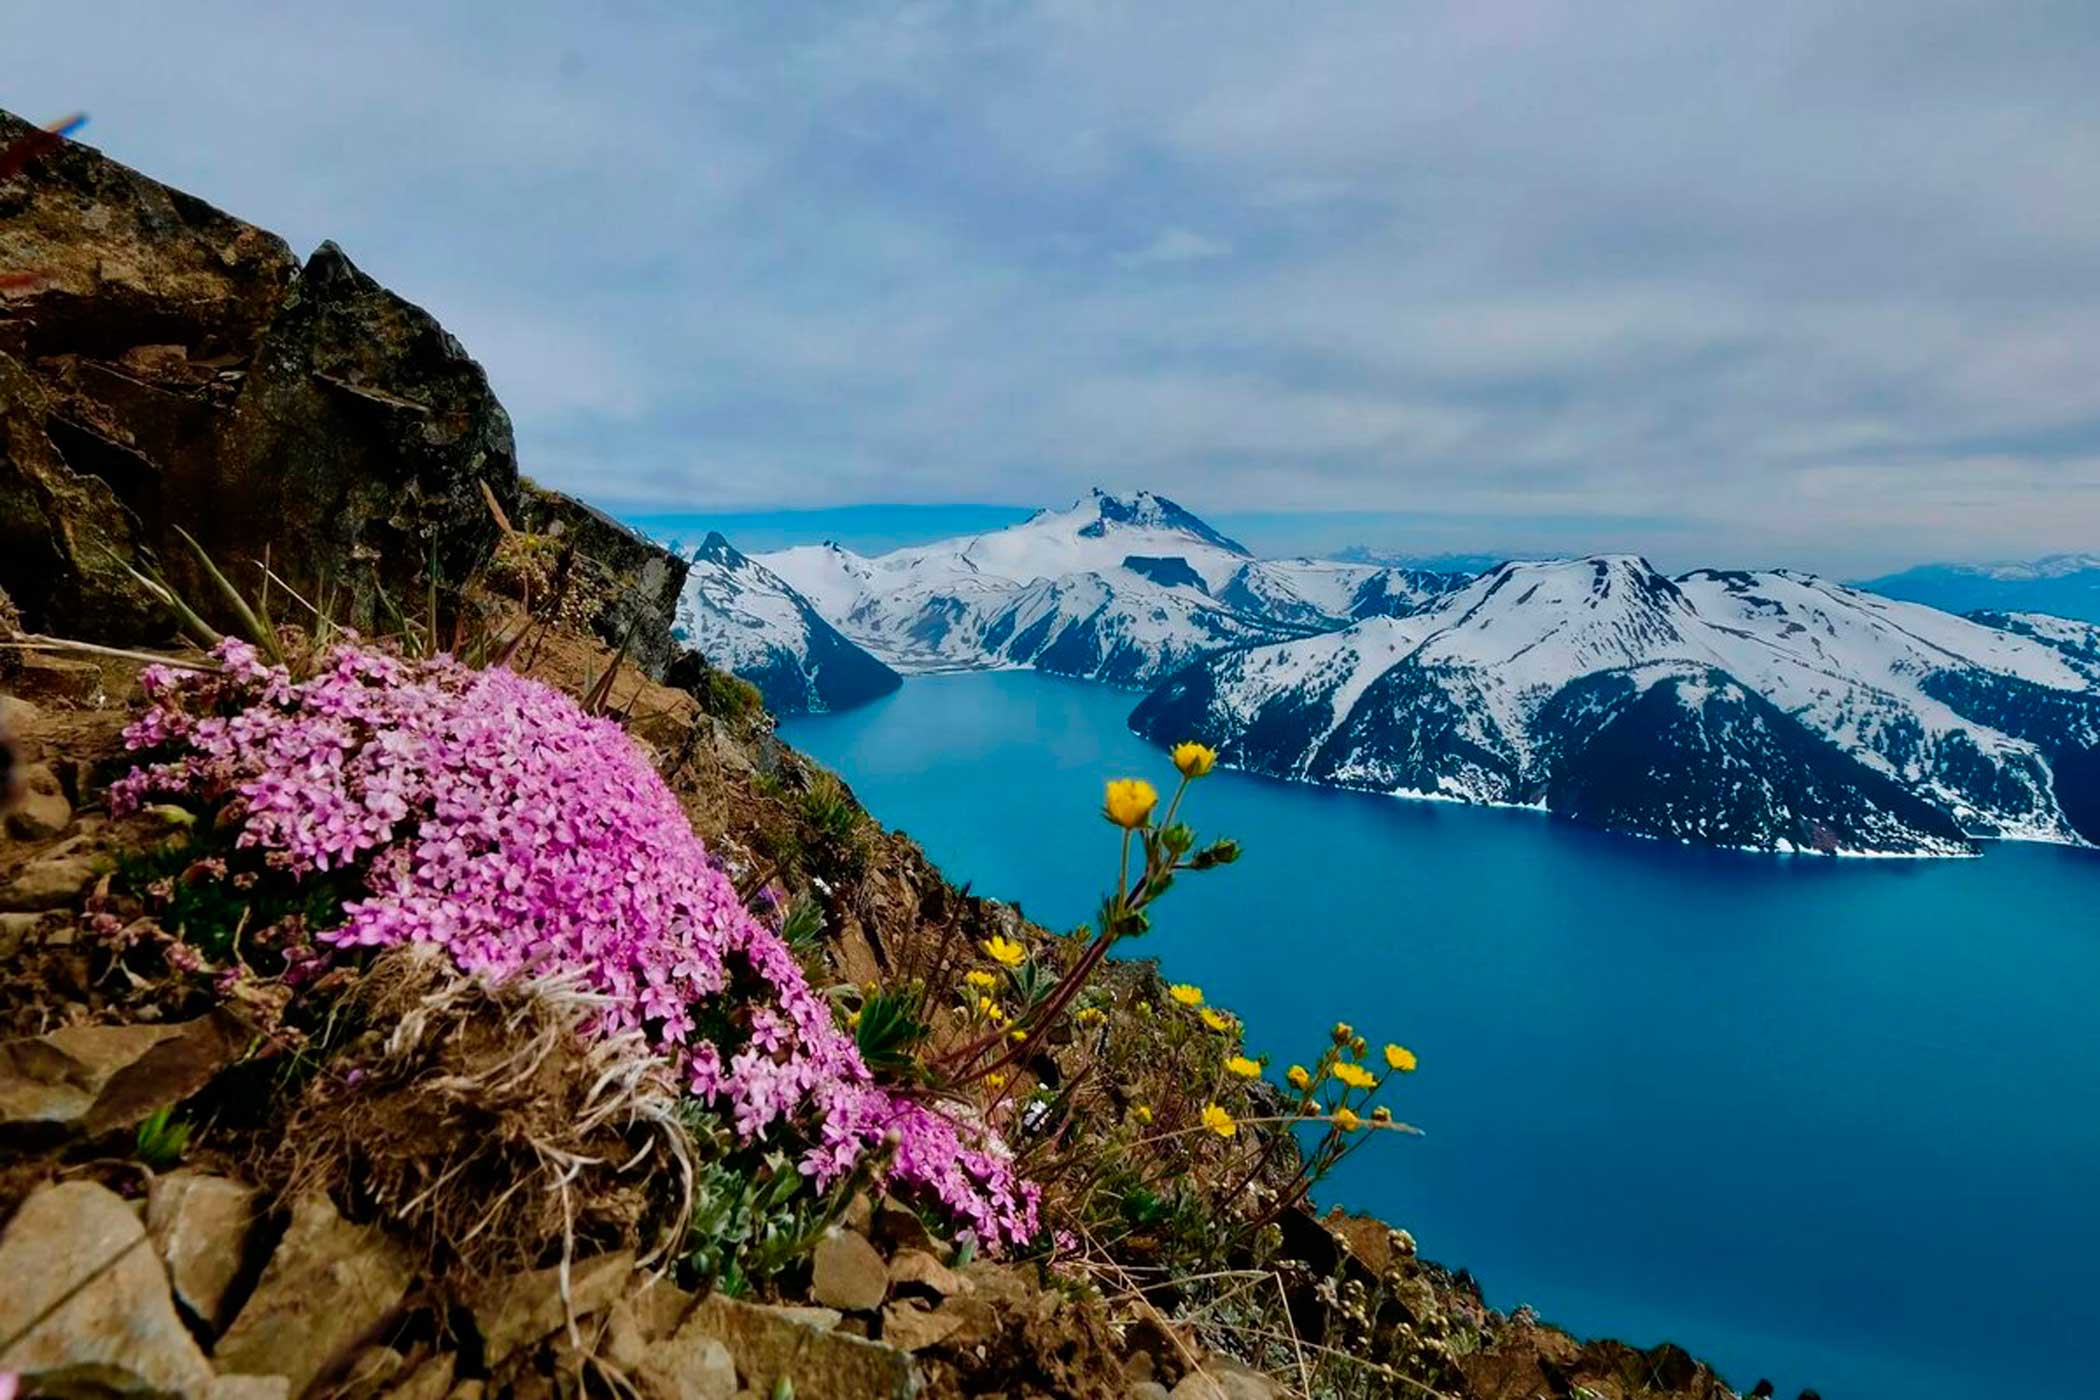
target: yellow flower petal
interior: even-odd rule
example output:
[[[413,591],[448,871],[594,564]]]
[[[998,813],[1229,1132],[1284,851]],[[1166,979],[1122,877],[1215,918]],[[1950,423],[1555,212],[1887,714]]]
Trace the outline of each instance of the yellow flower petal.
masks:
[[[1208,1007],[1200,1009],[1199,1014],[1204,1023],[1212,1030],[1220,1032],[1228,1032],[1234,1029],[1235,1024],[1231,1018]]]
[[[1236,1134],[1237,1124],[1231,1114],[1217,1104],[1213,1103],[1206,1106],[1201,1112],[1201,1123],[1203,1127],[1221,1137],[1230,1138]]]
[[[1386,1061],[1391,1069],[1402,1072],[1413,1072],[1417,1067],[1417,1057],[1409,1050],[1396,1044],[1387,1044],[1384,1051]]]
[[[1301,1065],[1292,1065],[1287,1072],[1287,1078],[1292,1087],[1302,1091],[1308,1089],[1312,1083],[1310,1073]]]
[[[1119,779],[1109,782],[1106,787],[1105,812],[1111,822],[1127,830],[1145,826],[1158,802],[1157,792],[1151,784],[1141,779]]]
[[[1179,1004],[1192,1007],[1202,1005],[1204,998],[1201,989],[1191,984],[1174,984],[1167,989],[1170,997]]]
[[[996,935],[982,943],[983,948],[987,955],[1001,964],[1010,967],[1017,966],[1024,961],[1027,955],[1025,947],[1017,941]]]
[[[1334,1120],[1337,1126],[1345,1133],[1353,1132],[1361,1126],[1361,1119],[1352,1111],[1346,1108],[1340,1108],[1334,1115]]]
[[[1176,745],[1170,753],[1175,767],[1187,778],[1198,778],[1210,772],[1215,763],[1217,755],[1215,750],[1202,744],[1191,741]]]
[[[1258,1062],[1242,1055],[1237,1055],[1226,1059],[1224,1067],[1229,1073],[1244,1078],[1258,1077],[1262,1069]]]

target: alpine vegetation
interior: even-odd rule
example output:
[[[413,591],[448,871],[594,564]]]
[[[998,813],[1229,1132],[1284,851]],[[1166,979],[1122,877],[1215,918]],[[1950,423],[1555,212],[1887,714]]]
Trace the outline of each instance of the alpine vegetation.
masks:
[[[443,657],[417,663],[368,649],[335,647],[305,681],[264,663],[247,642],[222,641],[216,671],[150,669],[141,679],[150,704],[124,734],[144,762],[111,791],[114,811],[172,797],[201,805],[199,826],[236,832],[228,852],[199,874],[241,890],[327,881],[343,898],[279,955],[296,972],[379,948],[421,943],[440,947],[461,971],[491,982],[568,972],[608,1000],[593,1029],[602,1034],[642,1031],[699,1102],[727,1114],[741,1139],[801,1142],[800,1171],[822,1187],[882,1150],[894,1151],[893,1178],[929,1193],[992,1248],[1021,1244],[1037,1232],[1037,1189],[1017,1178],[1003,1142],[964,1112],[941,1112],[879,1086],[780,936],[753,918],[690,827],[675,798],[615,721],[587,715],[562,693],[500,667],[478,673]]]

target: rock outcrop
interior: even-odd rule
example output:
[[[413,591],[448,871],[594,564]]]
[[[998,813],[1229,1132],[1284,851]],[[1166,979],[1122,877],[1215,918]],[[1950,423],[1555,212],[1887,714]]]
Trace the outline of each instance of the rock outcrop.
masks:
[[[28,628],[125,643],[167,634],[170,617],[125,568],[153,562],[201,609],[218,603],[177,529],[194,534],[229,576],[252,585],[261,560],[299,588],[331,592],[341,619],[369,628],[384,616],[381,589],[403,610],[418,611],[433,583],[449,591],[479,566],[498,536],[482,492],[514,506],[518,471],[509,420],[479,367],[430,315],[364,276],[338,247],[324,243],[301,268],[282,240],[74,143],[64,143],[0,186],[0,266],[32,278],[0,292],[0,584],[18,601]],[[28,124],[0,112],[0,144],[20,138]]]

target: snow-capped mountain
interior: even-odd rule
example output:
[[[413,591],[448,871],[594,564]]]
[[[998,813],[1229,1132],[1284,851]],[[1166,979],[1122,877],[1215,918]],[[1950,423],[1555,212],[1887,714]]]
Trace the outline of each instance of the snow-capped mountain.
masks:
[[[1421,796],[1541,806],[1596,825],[1677,839],[1764,849],[1945,854],[1970,850],[1973,836],[2100,842],[2100,683],[2082,637],[2052,624],[1989,625],[1792,572],[1697,571],[1672,580],[1630,555],[1502,565],[1412,614],[1367,619],[1343,631],[1214,657],[1177,674],[1136,708],[1132,727],[1161,743],[1193,736],[1219,745],[1225,762],[1277,776]]]
[[[1405,612],[1463,580],[1433,572],[1307,560],[1260,560],[1177,504],[1146,491],[1120,496],[1097,490],[1067,510],[1040,512],[1014,527],[866,557],[832,544],[798,547],[758,556],[847,636],[903,672],[1024,666],[1131,687],[1147,686],[1204,655],[1342,628],[1363,617]]]
[[[1890,596],[1962,613],[1980,610],[2041,613],[2100,623],[2100,554],[2059,554],[2028,561],[1987,564],[1926,564],[1862,583],[1858,586]]]
[[[776,714],[819,712],[846,708],[895,690],[901,682],[895,671],[839,633],[800,594],[767,568],[737,551],[720,533],[710,533],[694,554],[677,606],[674,633],[713,663],[753,683]]]

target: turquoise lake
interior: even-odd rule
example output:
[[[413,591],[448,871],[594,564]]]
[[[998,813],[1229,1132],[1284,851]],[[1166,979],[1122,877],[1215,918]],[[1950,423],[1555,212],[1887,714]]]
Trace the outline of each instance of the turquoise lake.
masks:
[[[1709,852],[1587,832],[1538,815],[1338,793],[1221,772],[1198,786],[1191,816],[1203,833],[1238,836],[1246,854],[1235,867],[1180,882],[1135,950],[1244,1017],[1249,1047],[1284,1061],[1310,1056],[1334,1019],[1412,1046],[1422,1060],[1395,1107],[1428,1136],[1375,1143],[1324,1188],[1323,1203],[1371,1209],[1414,1232],[1425,1256],[1475,1272],[1495,1307],[1528,1303],[1559,1325],[1645,1344],[1670,1338],[1716,1363],[1739,1390],[1769,1376],[1783,1398],[1814,1385],[1826,1400],[1980,1400],[2094,1395],[2091,1342],[2100,1335],[2100,1077],[2094,1031],[2100,996],[2100,852],[2007,844],[1964,861],[1835,861]],[[878,819],[917,838],[951,878],[1061,928],[1088,917],[1111,873],[1116,841],[1097,815],[1105,776],[1172,777],[1164,757],[1124,729],[1134,695],[1021,672],[911,678],[898,693],[850,714],[783,722],[786,739],[839,770]]]

